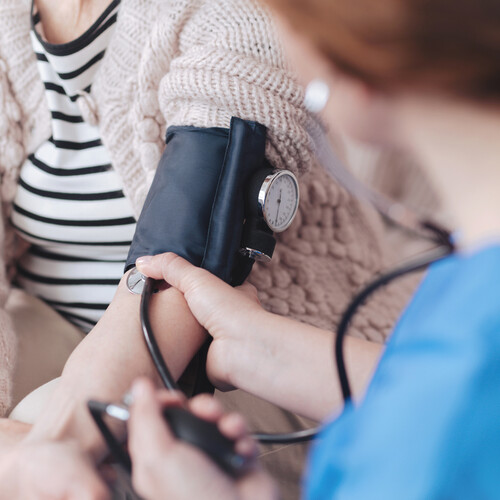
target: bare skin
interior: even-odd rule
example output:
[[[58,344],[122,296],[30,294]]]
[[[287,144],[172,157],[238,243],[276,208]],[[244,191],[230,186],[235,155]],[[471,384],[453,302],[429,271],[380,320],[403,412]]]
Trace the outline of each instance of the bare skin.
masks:
[[[145,346],[139,321],[139,296],[129,293],[123,279],[111,305],[91,333],[82,341],[69,358],[57,387],[46,410],[40,417],[29,436],[30,440],[46,439],[75,439],[98,460],[104,448],[99,434],[85,406],[86,399],[93,398],[112,401],[120,399],[137,375],[145,375],[155,379],[156,372]],[[190,313],[181,294],[171,288],[156,295],[152,304],[152,322],[158,332],[161,328],[162,334],[158,340],[173,376],[179,377],[205,339],[205,333]]]
[[[97,19],[110,3],[111,0],[66,0],[62,1],[54,0],[36,0],[35,4],[41,17],[45,39],[50,43],[57,44],[61,44],[69,42],[81,36]]]

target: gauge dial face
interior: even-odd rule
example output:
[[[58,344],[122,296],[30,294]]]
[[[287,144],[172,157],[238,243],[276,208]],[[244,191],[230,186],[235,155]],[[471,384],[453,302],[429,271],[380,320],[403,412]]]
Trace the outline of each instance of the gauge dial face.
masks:
[[[282,171],[273,175],[267,186],[263,187],[265,194],[262,211],[266,222],[272,231],[277,232],[281,232],[288,228],[294,218],[298,208],[299,196],[299,190],[298,183],[295,177],[292,173],[286,171]]]

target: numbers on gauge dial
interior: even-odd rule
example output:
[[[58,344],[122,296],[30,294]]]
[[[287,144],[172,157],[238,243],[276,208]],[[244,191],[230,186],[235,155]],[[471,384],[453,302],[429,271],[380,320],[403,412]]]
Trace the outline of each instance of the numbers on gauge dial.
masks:
[[[298,201],[298,188],[295,180],[291,175],[283,174],[277,176],[272,182],[267,191],[264,206],[264,216],[268,225],[273,231],[278,232],[285,230],[293,219],[297,209]]]

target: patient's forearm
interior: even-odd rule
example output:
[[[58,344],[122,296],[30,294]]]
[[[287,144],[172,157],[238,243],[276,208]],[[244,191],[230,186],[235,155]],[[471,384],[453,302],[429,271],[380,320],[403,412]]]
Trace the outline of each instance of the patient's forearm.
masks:
[[[258,318],[252,335],[233,343],[224,357],[234,360],[229,368],[230,380],[233,385],[299,414],[319,421],[329,416],[341,407],[342,397],[334,359],[333,339],[335,334],[286,318],[265,312],[263,318]],[[347,368],[354,396],[360,396],[366,387],[382,352],[383,346],[372,342],[347,336],[344,349]]]
[[[129,388],[132,381],[139,375],[156,376],[155,370],[145,346],[140,325],[139,314],[140,296],[131,294],[122,280],[112,303],[101,320],[77,348],[68,360],[58,385],[47,407],[30,433],[29,439],[48,438],[52,439],[75,438],[88,450],[98,457],[104,448],[101,438],[86,408],[86,401],[91,398],[107,401],[119,400]],[[192,316],[182,295],[174,288],[157,293],[152,299],[151,318],[161,350],[173,375],[178,378],[205,339],[205,333]]]

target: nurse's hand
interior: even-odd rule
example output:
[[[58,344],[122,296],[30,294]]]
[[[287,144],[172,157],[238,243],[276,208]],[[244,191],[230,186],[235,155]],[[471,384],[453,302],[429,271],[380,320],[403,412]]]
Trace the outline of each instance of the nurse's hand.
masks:
[[[265,325],[270,314],[262,308],[257,296],[257,291],[253,285],[246,283],[239,287],[234,288],[207,271],[192,265],[184,259],[172,253],[166,253],[152,257],[148,256],[139,258],[136,263],[138,270],[147,276],[157,279],[164,279],[167,283],[181,291],[192,313],[200,324],[205,328],[214,339],[209,350],[207,362],[207,370],[212,383],[221,390],[233,389],[232,375],[237,367],[233,366],[236,357],[233,353],[245,351],[247,342],[251,341],[252,336]]]
[[[277,491],[270,478],[260,469],[255,461],[247,474],[238,480],[234,480],[221,471],[205,454],[190,445],[175,439],[162,418],[161,413],[163,406],[181,403],[180,396],[166,391],[155,392],[152,384],[146,379],[139,379],[132,388],[133,401],[129,426],[129,446],[133,467],[133,485],[137,493],[147,500],[167,499],[176,500],[202,498],[206,500],[224,500],[229,499],[252,500],[256,499],[269,500],[278,498]],[[193,399],[189,404],[191,410],[200,417],[218,423],[219,429],[228,437],[235,440],[237,453],[256,458],[256,443],[248,436],[244,420],[239,415],[233,414],[224,415],[221,408],[214,398],[204,395]]]

